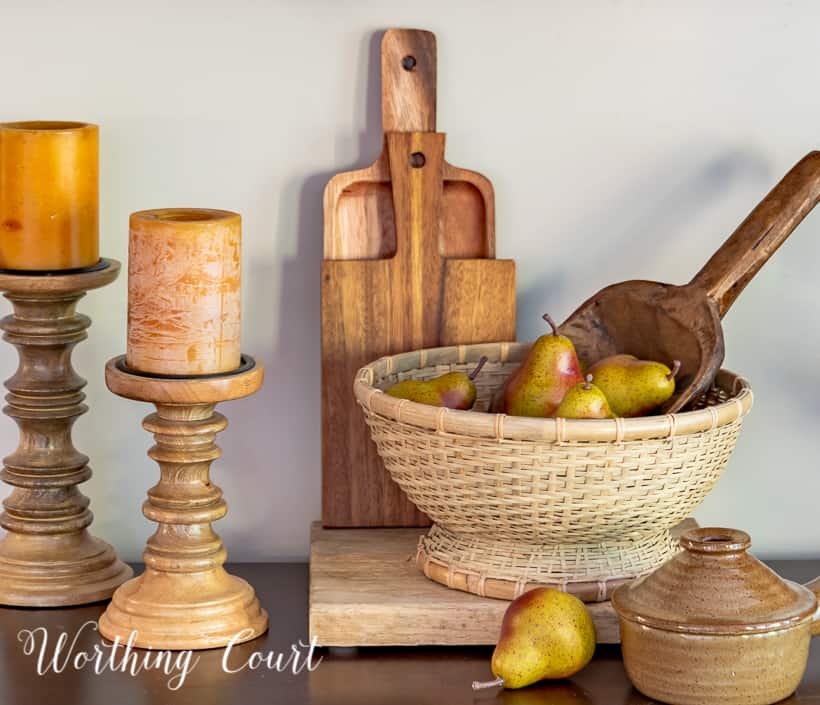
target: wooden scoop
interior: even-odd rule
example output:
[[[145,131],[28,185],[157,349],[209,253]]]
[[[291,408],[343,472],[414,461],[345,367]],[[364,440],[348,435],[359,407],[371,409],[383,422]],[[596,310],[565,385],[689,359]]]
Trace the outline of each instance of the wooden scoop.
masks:
[[[661,410],[665,413],[678,412],[709,388],[724,358],[724,342],[721,320],[743,289],[820,199],[820,151],[813,151],[799,161],[759,204],[689,283],[682,286],[640,280],[623,282],[605,288],[583,303],[560,327],[560,332],[572,339],[581,359],[589,364],[615,353],[629,353],[641,358],[671,363],[677,358],[681,363],[676,392]]]

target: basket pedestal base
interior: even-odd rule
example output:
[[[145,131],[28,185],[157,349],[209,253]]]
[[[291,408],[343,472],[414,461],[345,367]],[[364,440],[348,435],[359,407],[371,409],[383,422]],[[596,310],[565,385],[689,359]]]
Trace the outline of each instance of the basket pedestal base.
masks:
[[[679,551],[677,540],[668,529],[636,540],[616,541],[569,545],[528,545],[521,542],[490,541],[480,536],[458,535],[435,524],[419,542],[416,559],[417,566],[427,577],[448,587],[487,597],[511,600],[528,590],[544,586],[555,587],[578,597],[586,602],[606,601],[617,587],[653,570]]]

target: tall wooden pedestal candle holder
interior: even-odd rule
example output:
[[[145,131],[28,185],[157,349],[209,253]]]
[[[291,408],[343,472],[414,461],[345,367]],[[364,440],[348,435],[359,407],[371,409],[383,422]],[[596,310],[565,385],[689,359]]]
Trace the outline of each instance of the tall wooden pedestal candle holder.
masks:
[[[52,272],[20,272],[0,271],[0,290],[12,304],[14,312],[0,321],[5,340],[18,348],[19,368],[5,384],[9,391],[4,412],[18,423],[20,434],[19,447],[3,461],[2,479],[15,488],[5,502],[0,524],[6,532],[0,542],[0,605],[43,607],[77,605],[109,598],[116,588],[133,574],[130,568],[117,559],[111,546],[88,533],[92,518],[88,500],[76,486],[91,476],[87,458],[72,446],[71,429],[76,418],[87,411],[82,390],[86,383],[72,368],[71,355],[74,346],[85,339],[91,320],[74,309],[86,292],[113,282],[120,270],[119,262],[105,259],[90,267]]]
[[[147,454],[160,465],[160,480],[149,492],[142,511],[147,518],[160,524],[144,551],[145,573],[119,587],[98,625],[103,636],[112,640],[117,636],[125,642],[135,632],[134,643],[139,647],[162,649],[206,649],[253,639],[266,631],[268,619],[249,583],[224,571],[226,549],[210,523],[225,516],[227,509],[220,489],[209,481],[209,465],[222,454],[214,442],[216,434],[227,426],[227,419],[214,409],[218,402],[245,397],[255,392],[263,382],[263,367],[244,355],[237,371],[196,376],[167,376],[135,371],[127,367],[124,355],[108,362],[105,379],[110,390],[124,398],[152,402],[157,410],[145,418],[143,425],[157,441]]]

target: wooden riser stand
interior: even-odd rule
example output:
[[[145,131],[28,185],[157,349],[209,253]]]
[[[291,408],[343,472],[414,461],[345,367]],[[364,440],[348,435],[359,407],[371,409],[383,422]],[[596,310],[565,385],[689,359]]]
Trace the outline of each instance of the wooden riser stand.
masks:
[[[479,596],[445,587],[427,578],[416,568],[415,559],[418,540],[424,529],[403,528],[387,529],[324,529],[317,523],[312,526],[310,565],[310,634],[323,646],[493,645],[497,642],[502,618],[509,602]],[[616,616],[609,601],[587,604],[596,626],[598,643],[619,643],[619,630]],[[688,518],[672,531],[675,535],[697,524]]]

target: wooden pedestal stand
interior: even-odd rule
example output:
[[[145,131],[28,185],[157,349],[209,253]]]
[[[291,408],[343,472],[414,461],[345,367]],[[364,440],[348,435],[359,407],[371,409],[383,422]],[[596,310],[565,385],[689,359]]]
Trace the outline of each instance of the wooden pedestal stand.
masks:
[[[92,475],[87,458],[72,446],[71,429],[76,418],[87,411],[82,390],[87,382],[72,368],[71,353],[76,344],[86,339],[91,320],[74,309],[86,291],[113,283],[121,269],[117,261],[104,259],[97,265],[80,270],[67,270],[50,273],[0,272],[0,290],[12,304],[14,312],[0,321],[5,340],[18,348],[19,368],[5,384],[9,391],[4,412],[18,423],[19,447],[3,461],[2,480],[15,487],[4,503],[0,524],[6,533],[0,541],[0,605],[41,607],[76,605],[107,599],[117,587],[132,575],[132,570],[118,559],[110,545],[92,536],[87,529],[93,519],[88,499],[76,487]]]
[[[222,647],[234,638],[236,644],[256,637],[267,631],[268,619],[249,583],[224,571],[226,552],[223,543],[210,524],[228,512],[220,489],[209,481],[209,467],[222,453],[214,442],[217,433],[227,426],[226,418],[214,410],[218,402],[246,397],[259,389],[263,380],[263,367],[245,355],[239,369],[232,373],[186,377],[158,376],[136,372],[125,367],[125,355],[110,360],[106,367],[106,383],[112,392],[129,399],[152,402],[158,410],[144,418],[143,425],[157,441],[147,454],[159,464],[161,475],[158,484],[150,489],[142,511],[147,518],[160,524],[144,551],[145,573],[119,587],[99,622],[100,633],[109,640],[127,641],[133,631],[135,646],[160,649],[200,649]]]

